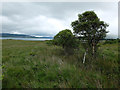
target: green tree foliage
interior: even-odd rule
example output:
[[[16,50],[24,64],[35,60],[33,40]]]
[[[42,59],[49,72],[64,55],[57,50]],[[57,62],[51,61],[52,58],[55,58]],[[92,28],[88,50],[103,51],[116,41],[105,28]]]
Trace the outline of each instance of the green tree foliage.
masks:
[[[73,51],[73,49],[78,47],[78,42],[74,35],[72,33],[69,29],[67,29],[60,31],[54,38],[54,44],[60,46],[62,46],[67,53],[69,53]]]
[[[85,47],[85,49],[89,51],[90,52],[88,53],[93,52],[90,54],[95,55],[95,53],[97,50],[97,46],[100,40],[105,38],[106,36],[106,32],[107,34],[106,28],[108,27],[108,23],[107,25],[104,21],[100,21],[100,20],[97,15],[96,15],[94,11],[87,11],[81,14],[78,14],[78,20],[75,21],[71,23],[71,25],[74,31],[74,33],[82,42]]]

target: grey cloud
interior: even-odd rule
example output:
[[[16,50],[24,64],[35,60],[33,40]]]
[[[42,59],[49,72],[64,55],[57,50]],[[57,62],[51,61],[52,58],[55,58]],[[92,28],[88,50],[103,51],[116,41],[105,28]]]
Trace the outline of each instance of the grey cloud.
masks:
[[[120,39],[120,2],[119,0],[118,7],[118,17],[119,15],[118,20],[118,26],[119,24],[118,29],[118,36]]]
[[[105,20],[106,22],[110,24],[110,32],[116,34],[117,30],[116,31],[117,27],[115,24],[117,24],[117,3],[110,2],[62,2],[46,2],[48,3],[42,2],[36,2],[38,3],[32,2],[22,2],[17,3],[11,2],[5,2],[4,4],[3,2],[2,15],[4,17],[3,22],[4,20],[3,27],[3,32],[9,32],[11,33],[16,32],[28,34],[33,34],[46,35],[50,35],[54,36],[57,33],[62,29],[68,28],[71,29],[71,25],[70,27],[71,22],[77,19],[77,15],[78,13],[82,13],[85,11],[89,10],[93,10],[97,13],[101,20]],[[114,22],[113,24],[112,26],[112,22]],[[8,22],[11,21],[10,23]],[[112,30],[114,29],[115,31]],[[6,22],[5,20],[6,18]]]

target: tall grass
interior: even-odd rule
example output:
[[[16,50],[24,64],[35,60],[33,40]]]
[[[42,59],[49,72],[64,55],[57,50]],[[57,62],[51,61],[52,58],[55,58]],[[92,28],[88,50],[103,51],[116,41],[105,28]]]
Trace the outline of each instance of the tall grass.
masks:
[[[4,74],[3,83],[3,88],[55,88],[59,87],[60,88],[116,88],[119,86],[118,81],[118,76],[119,72],[118,67],[118,45],[117,43],[113,44],[102,44],[101,42],[101,47],[99,47],[99,54],[96,59],[91,59],[87,54],[85,64],[82,63],[83,57],[85,50],[84,50],[81,45],[79,50],[75,50],[75,53],[71,55],[66,55],[61,47],[56,46],[52,45],[47,41],[30,41],[10,40],[3,40],[2,58],[3,68],[3,76]]]

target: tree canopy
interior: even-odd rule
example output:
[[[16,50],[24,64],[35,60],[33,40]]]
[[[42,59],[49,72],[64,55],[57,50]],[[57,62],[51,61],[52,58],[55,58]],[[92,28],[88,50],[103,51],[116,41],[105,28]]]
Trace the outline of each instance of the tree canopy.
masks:
[[[72,27],[75,35],[87,45],[87,47],[91,47],[89,48],[93,50],[93,53],[96,51],[97,45],[102,38],[103,40],[106,36],[106,32],[107,33],[106,29],[108,26],[108,24],[103,21],[100,21],[100,20],[97,15],[96,15],[94,11],[87,11],[81,14],[78,14],[78,20],[76,20],[73,22],[71,24]]]

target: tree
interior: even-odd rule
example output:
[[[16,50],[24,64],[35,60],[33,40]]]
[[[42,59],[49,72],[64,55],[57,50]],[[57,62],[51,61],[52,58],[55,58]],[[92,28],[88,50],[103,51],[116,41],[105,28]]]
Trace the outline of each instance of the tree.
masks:
[[[77,40],[69,29],[65,29],[65,30],[60,31],[56,36],[55,35],[53,40],[55,45],[62,46],[65,51],[65,52],[70,53],[74,52],[73,51],[73,49],[78,47]]]
[[[71,25],[73,29],[74,33],[82,42],[87,52],[88,51],[90,55],[90,52],[93,52],[91,53],[94,57],[97,50],[97,46],[100,40],[105,38],[106,37],[106,33],[109,31],[106,31],[107,26],[108,28],[108,23],[107,25],[104,21],[100,21],[100,20],[97,15],[96,15],[94,11],[87,11],[81,14],[78,14],[78,20],[75,21],[71,23]]]

